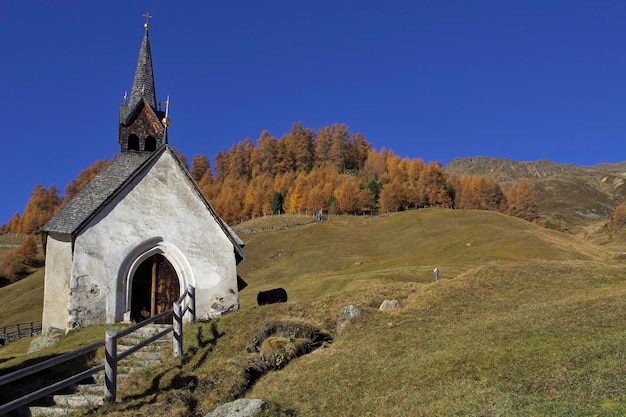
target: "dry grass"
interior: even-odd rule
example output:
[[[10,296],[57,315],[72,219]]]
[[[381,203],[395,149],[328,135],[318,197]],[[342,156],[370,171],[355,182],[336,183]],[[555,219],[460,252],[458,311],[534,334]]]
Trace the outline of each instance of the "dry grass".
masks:
[[[38,268],[34,273],[19,281],[5,287],[0,287],[0,300],[2,300],[0,307],[0,327],[5,326],[24,323],[29,323],[35,321],[41,321],[43,308],[43,292],[44,268]]]
[[[0,307],[0,327],[17,324],[28,323],[41,320],[43,304],[43,292],[44,268],[36,268],[32,274],[17,282],[0,288],[0,300],[2,300]],[[10,235],[0,235],[0,265],[6,255],[20,245],[23,239],[23,236]]]
[[[622,325],[626,318],[626,267],[610,253],[573,236],[544,229],[495,213],[430,209],[377,217],[338,217],[325,222],[245,235],[247,257],[239,271],[250,285],[241,294],[242,310],[219,320],[189,326],[185,334],[185,356],[142,371],[129,381],[120,404],[101,408],[92,414],[119,416],[201,416],[222,403],[243,395],[271,401],[270,415],[297,416],[422,416],[474,415],[478,416],[545,415],[555,416],[626,415],[626,332]],[[327,347],[299,357],[307,348],[307,339],[297,335],[274,334],[266,329],[281,323],[300,323],[303,329],[315,328],[334,334],[340,309],[347,304],[357,305],[363,313]],[[282,286],[289,294],[289,302],[256,307],[256,292]],[[404,308],[391,313],[380,313],[377,306],[385,299],[399,299]],[[441,280],[434,283],[432,268],[439,267]],[[266,342],[254,343],[261,334]]]

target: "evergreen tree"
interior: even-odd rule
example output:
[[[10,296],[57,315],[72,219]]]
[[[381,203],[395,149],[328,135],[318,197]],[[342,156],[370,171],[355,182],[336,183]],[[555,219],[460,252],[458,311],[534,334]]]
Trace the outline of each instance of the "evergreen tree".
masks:
[[[284,213],[283,209],[284,197],[282,193],[275,191],[273,197],[272,204],[271,206],[272,214],[280,214]]]

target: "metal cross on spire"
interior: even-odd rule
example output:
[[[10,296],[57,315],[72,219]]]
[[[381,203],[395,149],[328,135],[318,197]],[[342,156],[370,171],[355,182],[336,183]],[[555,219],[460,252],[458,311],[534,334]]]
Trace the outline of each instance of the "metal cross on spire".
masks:
[[[149,23],[149,19],[153,17],[153,16],[150,15],[149,12],[147,12],[143,15],[146,19],[146,21],[144,25],[145,29],[148,30],[150,26]]]

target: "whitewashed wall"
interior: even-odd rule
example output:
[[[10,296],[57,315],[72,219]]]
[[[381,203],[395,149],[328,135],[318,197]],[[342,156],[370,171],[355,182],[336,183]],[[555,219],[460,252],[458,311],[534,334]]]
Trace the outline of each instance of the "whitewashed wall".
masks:
[[[136,268],[143,260],[157,253],[162,253],[174,267],[180,281],[181,292],[190,284],[196,286],[196,312],[198,319],[207,319],[239,308],[237,285],[236,260],[233,245],[210,213],[168,149],[149,171],[140,175],[76,236],[71,277],[69,301],[66,305],[67,321],[70,327],[80,327],[97,323],[112,323],[127,320],[130,307],[129,289],[132,285],[129,279]],[[56,250],[54,245],[47,250]]]

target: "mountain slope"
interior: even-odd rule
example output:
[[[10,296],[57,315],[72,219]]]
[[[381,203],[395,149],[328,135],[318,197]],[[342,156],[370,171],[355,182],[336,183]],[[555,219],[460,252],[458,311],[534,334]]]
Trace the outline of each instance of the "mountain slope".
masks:
[[[550,227],[575,233],[582,233],[592,231],[600,227],[610,219],[617,205],[626,201],[626,188],[623,183],[626,176],[626,163],[612,164],[601,164],[591,167],[578,166],[570,164],[557,164],[549,161],[519,162],[508,159],[485,157],[474,157],[472,158],[458,158],[451,161],[444,169],[449,174],[462,175],[492,176],[506,189],[524,176],[528,178],[534,186],[536,198],[541,216]]]
[[[241,294],[241,310],[218,320],[185,327],[185,356],[180,360],[170,359],[127,382],[129,389],[119,404],[106,405],[91,415],[124,416],[147,415],[202,416],[220,404],[241,395],[268,400],[275,416],[326,416],[569,415],[625,415],[626,357],[623,347],[626,342],[626,267],[617,255],[570,234],[554,231],[494,212],[433,209],[402,212],[386,216],[337,216],[319,223],[295,216],[259,218],[241,225],[237,229],[246,244],[246,257],[238,270],[249,285]],[[310,324],[337,336],[330,346],[293,360],[278,371],[257,374],[251,364],[255,357],[246,348],[258,332],[271,323]],[[289,302],[257,307],[257,291],[280,287],[287,289]],[[355,304],[362,313],[344,332],[336,333],[337,318],[343,305]],[[399,299],[403,308],[385,314],[377,309],[384,299]],[[440,268],[440,281],[434,282],[433,267]],[[290,343],[286,338],[275,337],[275,343]]]

